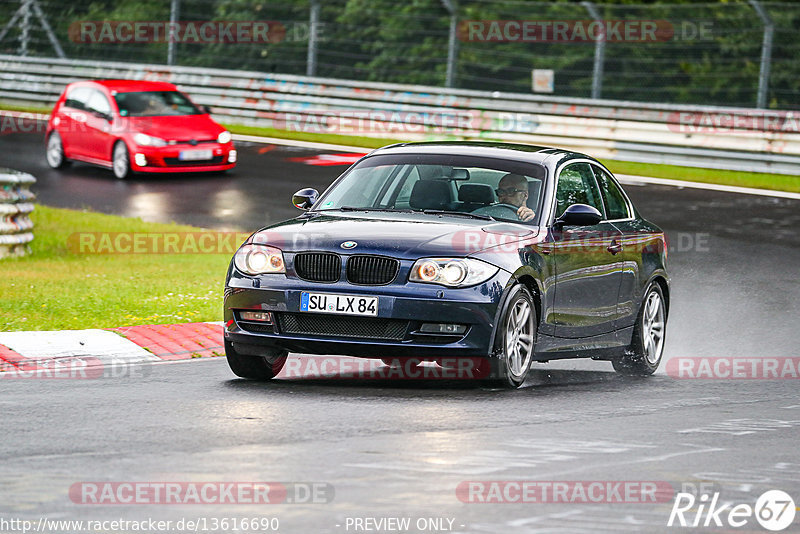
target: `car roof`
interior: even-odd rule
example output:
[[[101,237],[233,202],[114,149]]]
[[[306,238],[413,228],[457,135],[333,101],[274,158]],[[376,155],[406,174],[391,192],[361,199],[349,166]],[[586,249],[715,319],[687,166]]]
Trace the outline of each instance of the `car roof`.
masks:
[[[150,91],[176,91],[175,85],[167,82],[158,81],[138,80],[111,79],[109,80],[87,80],[89,83],[103,86],[110,91],[127,92]],[[81,84],[86,82],[77,82]]]
[[[581,153],[559,148],[503,142],[475,141],[432,141],[428,142],[400,143],[373,150],[369,155],[430,154],[476,156],[515,160],[544,165],[546,159],[556,163],[570,159],[587,159],[597,162],[595,158]]]

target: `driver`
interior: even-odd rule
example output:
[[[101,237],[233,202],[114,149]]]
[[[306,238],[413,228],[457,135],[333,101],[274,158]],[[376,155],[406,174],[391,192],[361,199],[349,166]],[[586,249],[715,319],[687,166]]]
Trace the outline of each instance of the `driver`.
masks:
[[[534,211],[525,205],[529,195],[527,179],[523,176],[518,174],[509,173],[502,177],[496,190],[499,203],[509,204],[518,208],[516,214],[521,221],[531,221],[535,216]]]

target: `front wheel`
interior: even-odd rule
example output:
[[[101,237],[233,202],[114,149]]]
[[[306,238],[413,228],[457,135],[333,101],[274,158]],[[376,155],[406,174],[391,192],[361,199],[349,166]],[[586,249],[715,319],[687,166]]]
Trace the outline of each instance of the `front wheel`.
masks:
[[[132,173],[130,165],[129,153],[126,144],[122,141],[118,141],[114,146],[112,160],[112,167],[115,177],[119,179],[127,179]]]
[[[242,378],[257,380],[268,380],[273,378],[280,373],[286,362],[288,354],[287,351],[275,349],[274,354],[268,357],[260,356],[243,355],[238,353],[233,347],[232,343],[226,340],[224,344],[226,356],[229,366],[233,373]]]
[[[62,141],[58,132],[54,131],[48,136],[46,147],[46,158],[48,165],[52,168],[57,169],[65,167],[69,162],[65,156]]]
[[[530,291],[524,285],[520,284],[513,287],[503,317],[498,326],[499,330],[496,337],[496,348],[501,356],[490,380],[498,385],[513,388],[518,388],[523,384],[532,363],[538,324],[536,311]]]
[[[631,345],[627,348],[623,357],[612,361],[615,370],[622,374],[634,376],[645,376],[653,374],[659,366],[663,354],[666,323],[666,308],[662,290],[658,283],[654,282],[647,289],[634,329]]]

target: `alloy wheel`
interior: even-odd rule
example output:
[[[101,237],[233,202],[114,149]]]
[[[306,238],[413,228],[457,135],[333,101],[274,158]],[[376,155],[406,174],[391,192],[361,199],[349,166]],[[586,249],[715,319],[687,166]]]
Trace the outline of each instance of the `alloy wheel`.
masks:
[[[53,168],[58,168],[63,164],[64,160],[63,147],[58,133],[53,132],[48,139],[46,154],[46,158],[49,166]]]
[[[113,163],[113,171],[115,176],[120,179],[126,178],[129,172],[129,160],[128,151],[124,143],[119,142],[114,148]]]
[[[533,328],[531,318],[531,304],[528,300],[523,298],[516,301],[509,311],[506,323],[504,342],[504,348],[509,373],[516,378],[522,378],[526,374],[530,364],[533,352]]]
[[[642,318],[642,339],[645,356],[647,360],[650,364],[654,364],[659,361],[663,349],[664,327],[664,311],[662,298],[657,292],[653,291],[648,296]]]

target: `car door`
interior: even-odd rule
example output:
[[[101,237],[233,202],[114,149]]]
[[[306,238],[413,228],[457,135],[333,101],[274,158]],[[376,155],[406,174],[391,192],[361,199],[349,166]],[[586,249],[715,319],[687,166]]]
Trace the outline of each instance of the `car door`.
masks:
[[[599,185],[606,209],[608,222],[614,225],[621,233],[619,244],[622,248],[617,255],[620,262],[621,283],[618,301],[617,321],[614,327],[618,330],[632,326],[638,312],[638,298],[637,293],[642,285],[639,281],[642,270],[642,252],[650,235],[642,232],[639,222],[634,216],[632,205],[620,186],[609,172],[597,165],[591,165]]]
[[[621,277],[619,260],[615,253],[621,233],[614,225],[605,219],[605,211],[600,191],[589,162],[575,162],[562,167],[557,178],[555,219],[569,206],[578,203],[592,206],[598,209],[604,218],[599,224],[588,226],[551,226],[550,238],[552,243],[551,256],[554,262],[555,278],[555,293],[549,321],[553,324],[556,337],[573,340],[603,335],[614,332]]]
[[[87,156],[99,160],[106,162],[111,162],[111,146],[112,138],[111,131],[112,109],[109,100],[100,90],[92,89],[87,104],[86,134],[86,144]]]
[[[86,123],[89,114],[87,110],[88,102],[92,90],[88,87],[80,86],[71,89],[68,93],[59,114],[60,122],[56,128],[61,137],[65,152],[71,157],[78,156],[83,157],[87,156],[88,144],[86,137],[87,127]]]

